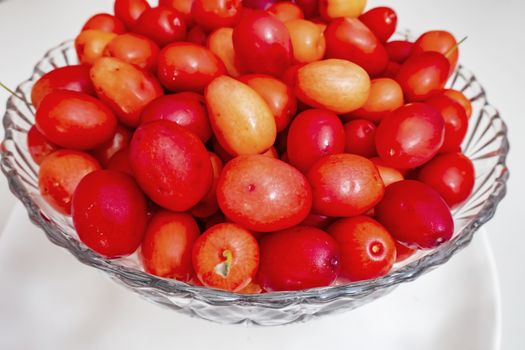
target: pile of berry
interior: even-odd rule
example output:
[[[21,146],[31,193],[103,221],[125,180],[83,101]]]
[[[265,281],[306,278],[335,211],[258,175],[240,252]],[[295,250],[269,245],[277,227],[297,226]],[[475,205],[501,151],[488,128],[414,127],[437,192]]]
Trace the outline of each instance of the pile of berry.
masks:
[[[35,124],[28,133],[28,146],[35,162],[40,165],[39,184],[42,196],[60,213],[71,215],[80,240],[103,257],[118,258],[138,252],[145,270],[154,275],[225,290],[246,293],[304,289],[375,278],[388,274],[395,262],[406,259],[417,249],[432,249],[451,238],[455,229],[450,208],[466,200],[474,187],[474,167],[460,149],[473,108],[462,92],[444,88],[458,62],[458,41],[447,31],[429,31],[413,42],[389,40],[396,28],[397,16],[391,8],[379,7],[363,13],[366,0],[296,0],[288,3],[269,0],[160,0],[160,6],[152,7],[144,0],[116,0],[113,14],[97,14],[89,19],[74,42],[80,64],[51,70],[34,85],[31,99],[37,111]]]

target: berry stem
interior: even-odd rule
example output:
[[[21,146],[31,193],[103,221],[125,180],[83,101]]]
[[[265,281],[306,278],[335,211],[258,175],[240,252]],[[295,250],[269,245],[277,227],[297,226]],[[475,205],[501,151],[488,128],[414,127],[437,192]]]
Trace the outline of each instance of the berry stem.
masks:
[[[459,48],[459,46],[465,42],[468,38],[468,36],[466,36],[463,38],[455,45],[446,52],[444,56],[447,58],[449,58],[450,55]]]
[[[9,93],[13,96],[25,102],[25,101],[22,97],[17,94],[12,90],[0,81],[0,87],[7,91]]]

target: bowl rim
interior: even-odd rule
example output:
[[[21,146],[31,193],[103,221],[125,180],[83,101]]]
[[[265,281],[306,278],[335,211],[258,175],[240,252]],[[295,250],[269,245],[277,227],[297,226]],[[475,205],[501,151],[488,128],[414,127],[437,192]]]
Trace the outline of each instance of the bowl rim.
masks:
[[[114,260],[104,258],[83,245],[83,243],[70,236],[57,224],[45,217],[38,206],[32,199],[10,159],[10,154],[4,146],[0,147],[1,168],[8,181],[10,190],[23,204],[31,221],[45,232],[51,242],[67,250],[83,263],[101,270],[130,287],[144,287],[155,288],[171,295],[187,295],[211,305],[225,305],[236,304],[246,306],[283,307],[283,303],[288,305],[303,302],[314,304],[323,303],[342,298],[351,298],[411,281],[447,261],[470,242],[475,231],[494,216],[497,206],[506,194],[509,171],[506,163],[509,147],[507,127],[499,113],[487,100],[485,91],[480,84],[481,92],[477,98],[483,99],[483,109],[490,108],[494,111],[493,120],[498,120],[502,132],[501,150],[495,167],[499,166],[503,169],[494,182],[491,193],[478,213],[461,231],[455,233],[453,239],[426,255],[384,276],[375,279],[340,285],[294,291],[273,292],[260,294],[242,294],[188,284],[177,280],[158,277],[131,267],[115,264]],[[24,96],[23,87],[36,81],[44,73],[39,67],[39,63],[50,58],[58,49],[64,51],[71,48],[73,42],[68,40],[49,50],[36,65],[30,78],[19,84],[15,91],[19,97],[9,96],[3,120],[5,134],[2,145],[8,142],[15,142],[11,131],[12,123],[9,116],[9,111],[17,108],[15,102],[20,96]],[[433,259],[446,244],[453,245],[445,259]],[[473,74],[460,64],[451,82],[455,82],[459,74],[471,75],[476,80]],[[56,238],[56,231],[60,231],[66,238],[62,240]],[[30,102],[23,98],[25,104],[33,111]]]

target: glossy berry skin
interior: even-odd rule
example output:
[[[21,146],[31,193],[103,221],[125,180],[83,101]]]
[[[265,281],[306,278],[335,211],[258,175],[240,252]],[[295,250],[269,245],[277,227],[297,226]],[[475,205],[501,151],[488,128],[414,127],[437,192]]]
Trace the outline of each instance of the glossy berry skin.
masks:
[[[368,75],[365,70],[358,65],[349,61],[340,59],[328,59],[320,61],[314,62],[292,69],[286,75],[293,74],[292,82],[296,96],[299,100],[312,107],[327,109],[336,113],[341,114],[352,112],[362,107],[368,98],[370,89],[370,80]]]
[[[444,141],[440,151],[441,153],[450,152],[455,152],[461,150],[461,145],[466,135],[468,128],[468,119],[464,107],[452,99],[444,95],[441,95],[430,98],[426,103],[438,109],[442,116],[445,124],[445,130]]]
[[[167,120],[172,121],[198,136],[204,144],[211,138],[212,132],[203,96],[192,92],[184,92],[182,93],[162,96],[148,104],[142,113],[141,120],[141,124],[156,120]]]
[[[345,138],[345,152],[362,156],[366,158],[370,158],[376,155],[375,141],[376,131],[376,125],[369,121],[362,119],[357,119],[344,124]]]
[[[143,12],[150,8],[150,6],[146,0],[116,0],[114,6],[114,10],[115,16],[121,20],[126,26],[128,30],[132,29]]]
[[[372,208],[381,200],[384,190],[384,184],[375,165],[369,160],[361,156],[349,154],[339,154],[324,157],[314,164],[308,173],[307,177],[312,187],[313,195],[313,209],[316,213],[327,216],[336,217],[344,217],[362,215]]]
[[[376,148],[379,155],[386,164],[394,168],[405,169],[418,167],[432,159],[438,152],[443,144],[445,130],[443,118],[437,109],[427,104],[419,103],[413,103],[402,106],[383,119],[376,132]]]
[[[204,286],[235,292],[242,290],[251,283],[254,279],[258,269],[260,256],[259,247],[256,239],[250,232],[238,225],[230,223],[223,223],[211,227],[198,238],[194,245],[192,255],[193,266],[196,274],[199,280]]]
[[[91,29],[114,33],[117,34],[122,34],[126,32],[126,29],[124,24],[121,20],[114,16],[106,13],[99,13],[89,18],[87,22],[83,25],[82,31]]]
[[[222,75],[226,74],[226,69],[222,61],[216,55],[206,48],[192,43],[178,42],[166,46],[161,52],[159,56],[158,69],[158,76],[163,86],[170,90],[175,92],[184,91],[190,91],[202,93],[207,85],[214,79]]]
[[[414,43],[404,40],[396,40],[388,42],[384,45],[386,49],[390,60],[397,63],[401,64],[405,62],[412,54]]]
[[[129,148],[125,148],[115,153],[110,159],[105,169],[110,170],[119,171],[127,174],[133,176],[133,172],[129,156]]]
[[[292,64],[293,56],[292,45],[289,33],[285,25],[279,20],[273,16],[263,11],[258,11],[246,10],[238,25],[234,28],[233,35],[233,44],[235,52],[239,59],[248,70],[255,73],[260,73],[279,76]]]
[[[139,125],[140,121],[140,116],[144,108],[153,100],[163,95],[163,91],[158,81],[149,73],[121,60],[111,57],[103,57],[96,62],[91,69],[91,78],[95,87],[98,97],[115,112],[120,122],[129,127],[135,127]]]
[[[388,7],[377,7],[367,11],[359,16],[359,20],[367,26],[376,36],[381,42],[385,43],[392,35],[395,31],[397,26],[397,15],[394,10]]]
[[[396,240],[410,247],[422,249],[429,249],[434,248],[447,241],[452,237],[454,230],[454,223],[449,208],[438,192],[421,182],[410,180],[405,180],[388,186],[382,199],[375,209],[375,215],[377,220],[384,225]]]
[[[174,9],[183,14],[187,27],[189,28],[194,25],[193,15],[191,14],[192,6],[194,0],[159,0],[159,6],[168,7]]]
[[[30,154],[34,162],[39,165],[45,157],[58,149],[58,147],[49,142],[38,130],[34,124],[29,130],[27,134],[27,146]]]
[[[213,177],[212,184],[208,192],[204,198],[195,206],[189,212],[194,216],[198,218],[207,218],[215,214],[219,209],[217,198],[216,190],[218,181],[223,169],[223,163],[221,159],[215,153],[209,152],[210,157],[210,161],[213,169]]]
[[[341,258],[340,262],[341,266],[340,279],[353,282],[373,279],[386,275],[391,269],[396,259],[396,254],[395,241],[386,229],[378,222],[367,216],[357,216],[357,217],[341,219],[337,221],[329,227],[327,231],[337,242],[339,246],[341,254]]]
[[[348,60],[357,64],[367,71],[369,75],[376,76],[383,72],[388,62],[388,55],[383,45],[370,29],[363,24],[359,19],[347,17],[336,19],[330,22],[324,33],[326,40],[326,57],[344,59]]]
[[[273,15],[277,18],[284,23],[290,21],[305,18],[302,9],[297,5],[293,3],[289,2],[278,2],[273,4],[268,8],[268,12]]]
[[[39,186],[40,192],[44,199],[56,210],[68,216],[71,212],[71,199],[76,188],[83,177],[92,172],[100,169],[100,165],[93,157],[83,152],[67,150],[59,150],[47,156],[40,165],[39,172]]]
[[[189,281],[193,274],[193,269],[191,260],[193,244],[200,234],[198,225],[194,219],[188,214],[174,213],[162,210],[154,214],[150,220],[141,246],[141,257],[146,272],[160,277],[176,279],[185,282]]]
[[[416,56],[428,51],[439,52],[447,58],[449,62],[449,71],[448,75],[450,76],[456,68],[459,56],[459,51],[458,44],[454,36],[450,32],[441,30],[434,30],[422,34],[416,41],[413,48],[412,55]]]
[[[218,56],[225,66],[228,74],[232,77],[239,77],[244,70],[237,56],[236,57],[233,45],[233,29],[231,28],[224,27],[211,32],[207,39],[207,46],[214,54]]]
[[[231,220],[250,230],[261,232],[270,232],[285,229],[296,225],[303,221],[310,212],[312,201],[312,195],[310,187],[305,177],[295,168],[280,160],[261,155],[253,155],[251,156],[242,156],[235,158],[226,164],[219,179],[217,186],[217,199],[222,212]]]
[[[386,116],[396,109],[400,107],[404,104],[403,92],[399,84],[395,80],[388,78],[380,78],[371,80],[370,92],[366,103],[359,109],[350,114],[351,118],[365,119],[377,124]]]
[[[396,80],[402,87],[406,101],[411,102],[423,101],[427,99],[444,88],[447,81],[450,65],[447,59],[442,54],[435,52],[425,52],[419,55],[413,56],[406,60],[397,73]]]
[[[402,66],[398,63],[391,61],[387,64],[387,65],[385,69],[381,75],[384,78],[388,78],[395,79],[399,70],[401,67]]]
[[[80,64],[91,65],[95,63],[103,54],[106,47],[118,34],[97,30],[93,30],[89,29],[81,32],[75,39],[75,49]]]
[[[303,112],[296,116],[289,128],[287,142],[287,153],[290,164],[305,173],[318,160],[327,155],[343,153],[345,146],[345,133],[343,125],[337,115],[330,111],[318,109],[312,109]]]
[[[286,22],[285,24],[289,32],[291,39],[293,48],[294,62],[301,63],[307,63],[320,60],[324,57],[326,49],[326,42],[323,29],[314,22],[302,19],[297,19]]]
[[[70,149],[83,150],[91,149],[108,141],[113,137],[117,127],[117,121],[115,116],[110,109],[97,99],[83,93],[70,91],[56,91],[47,95],[42,101],[37,111],[35,118],[37,128],[49,141],[59,146]]]
[[[339,274],[340,268],[340,255],[339,248],[335,240],[324,231],[311,227],[299,226],[286,230],[268,234],[261,239],[260,244],[261,257],[259,271],[259,280],[264,290],[269,291],[290,291],[329,286],[335,281]]]
[[[212,81],[206,89],[205,97],[208,108],[210,120],[215,136],[222,148],[232,155],[243,155],[260,154],[272,147],[276,138],[276,125],[274,115],[266,102],[256,91],[246,84],[227,76],[221,76]]]
[[[292,89],[281,81],[271,76],[262,74],[250,74],[239,77],[239,80],[252,88],[263,98],[274,115],[277,133],[287,128],[291,120],[297,112],[297,102]]]
[[[192,15],[196,23],[207,31],[211,31],[223,27],[233,27],[237,24],[241,17],[242,9],[242,4],[241,0],[194,0],[192,6]]]
[[[405,179],[403,173],[397,169],[388,166],[379,158],[371,158],[370,160],[375,164],[383,181],[385,188],[393,183],[401,181]]]
[[[103,55],[109,57],[114,57],[143,69],[153,72],[156,71],[157,61],[158,55],[160,50],[157,44],[148,38],[139,34],[127,33],[115,37],[106,47]]]
[[[140,246],[145,232],[147,221],[147,210],[145,197],[131,176],[122,173],[106,170],[100,170],[91,173],[82,180],[75,191],[72,202],[72,217],[75,228],[81,241],[97,253],[108,258],[116,258],[131,254]]]
[[[130,146],[130,159],[133,171],[138,183],[151,200],[163,207],[170,210],[180,212],[188,210],[199,202],[208,192],[212,183],[213,173],[208,152],[198,137],[175,123],[165,120],[160,120],[141,125],[134,133]]]
[[[418,176],[418,180],[428,185],[436,190],[451,208],[461,203],[469,197],[474,187],[475,179],[475,171],[471,160],[460,153],[453,152],[439,155],[423,166],[419,171]]]
[[[463,107],[466,113],[467,118],[470,119],[472,115],[472,110],[473,110],[471,101],[467,98],[463,92],[457,90],[451,89],[447,89],[442,92],[442,94],[452,99]]]
[[[138,19],[133,29],[136,33],[144,35],[152,40],[162,47],[172,42],[185,40],[187,29],[183,14],[173,9],[166,7],[157,7],[145,10]]]
[[[95,90],[91,81],[89,73],[90,67],[86,65],[71,65],[73,66],[68,66],[57,68],[43,75],[34,85],[31,92],[31,100],[34,107],[38,108],[43,98],[53,91],[60,90],[64,90],[81,92],[93,96],[95,95]]]
[[[350,18],[359,17],[357,16],[361,15],[366,5],[367,0],[354,0],[350,1],[346,0],[318,0],[319,6],[319,11],[322,18],[328,21],[333,19],[345,17]]]
[[[131,130],[123,126],[119,125],[112,139],[106,142],[98,147],[94,149],[90,152],[100,163],[103,167],[107,166],[110,159],[118,152],[123,149],[128,147],[130,141],[133,134]]]
[[[398,263],[402,262],[406,260],[413,255],[414,255],[417,250],[412,248],[410,248],[396,241],[395,240],[396,254],[396,263]]]

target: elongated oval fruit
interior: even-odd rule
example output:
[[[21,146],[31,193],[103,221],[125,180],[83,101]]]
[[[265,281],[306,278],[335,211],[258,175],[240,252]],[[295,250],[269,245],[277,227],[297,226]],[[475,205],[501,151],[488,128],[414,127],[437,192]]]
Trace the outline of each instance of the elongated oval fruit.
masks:
[[[143,191],[157,204],[172,211],[183,212],[191,208],[204,198],[211,186],[213,178],[212,166],[209,155],[202,141],[196,136],[175,123],[167,120],[158,120],[141,125],[134,134],[129,148],[130,152],[129,159],[136,179]]]
[[[217,200],[224,214],[231,220],[250,230],[261,232],[271,232],[292,227],[302,222],[310,212],[312,201],[312,193],[306,177],[293,167],[283,161],[262,155],[252,155],[239,157],[228,162],[222,172],[217,185]]]
[[[151,101],[163,95],[163,91],[158,81],[152,76],[146,72],[130,64],[116,58],[108,57],[103,57],[96,61],[91,70],[90,74],[98,97],[112,109],[123,124],[132,127],[138,126],[140,122],[140,117],[143,110]]]
[[[59,146],[70,149],[83,150],[91,149],[100,145],[112,139],[115,133],[117,126],[117,119],[110,109],[103,103],[91,96],[80,92],[72,91],[62,91],[58,90],[50,93],[43,99],[36,113],[35,120],[36,127],[49,141]]]
[[[322,61],[314,62],[306,65],[299,69],[296,74],[294,84],[295,93],[300,100],[313,107],[324,108],[340,114],[351,112],[360,108],[365,104],[368,98],[370,89],[370,79],[366,71],[359,66],[351,62],[340,59],[328,59]]]
[[[227,76],[221,76],[212,81],[206,89],[205,97],[208,107],[211,124],[217,139],[222,147],[232,155],[243,155],[258,154],[264,152],[274,144],[276,137],[276,126],[273,114],[266,102],[256,91],[247,85]]]
[[[405,245],[413,248],[428,249],[434,248],[451,239],[454,231],[454,222],[449,208],[436,190],[420,182],[411,180],[405,180],[387,186],[383,199],[375,208],[375,215],[378,221],[385,226],[395,239]]]
[[[72,216],[74,225],[80,239],[83,243],[96,252],[108,258],[115,258],[131,254],[138,248],[142,241],[145,232],[147,221],[147,214],[146,199],[132,177],[117,171],[99,170],[91,173],[84,177],[75,190],[72,201]]]

